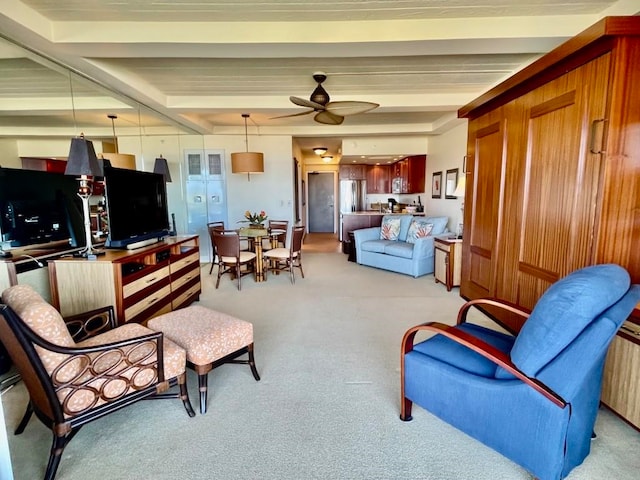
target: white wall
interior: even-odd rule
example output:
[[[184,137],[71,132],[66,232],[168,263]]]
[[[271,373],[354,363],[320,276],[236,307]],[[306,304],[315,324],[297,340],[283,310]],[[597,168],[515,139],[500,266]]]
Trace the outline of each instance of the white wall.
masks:
[[[0,139],[0,166],[7,168],[21,168],[21,162],[19,158],[18,152],[17,141],[12,139]]]
[[[442,172],[442,180],[444,185],[446,170],[457,168],[459,177],[463,174],[463,159],[466,154],[467,134],[467,121],[446,132],[437,136],[430,137],[426,171],[425,187],[427,191],[422,199],[425,206],[425,214],[445,215],[449,217],[448,229],[455,232],[458,224],[462,222],[462,206],[463,198],[453,199],[445,199],[443,186],[441,199],[432,199],[431,190],[433,172]]]

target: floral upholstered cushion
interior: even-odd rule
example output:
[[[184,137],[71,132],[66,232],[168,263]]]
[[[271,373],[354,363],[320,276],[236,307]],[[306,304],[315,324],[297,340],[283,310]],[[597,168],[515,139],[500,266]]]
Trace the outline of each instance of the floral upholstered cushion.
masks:
[[[253,343],[253,325],[248,322],[214,310],[199,306],[189,306],[151,319],[148,323],[149,328],[162,332],[169,338],[187,351],[187,360],[195,365],[206,365]]]
[[[430,223],[423,219],[414,218],[411,223],[409,229],[406,242],[411,243],[415,243],[416,239],[429,236],[433,229],[433,223]]]
[[[401,219],[400,217],[395,217],[385,216],[382,221],[380,233],[380,239],[393,241],[398,240],[399,234],[400,233]]]

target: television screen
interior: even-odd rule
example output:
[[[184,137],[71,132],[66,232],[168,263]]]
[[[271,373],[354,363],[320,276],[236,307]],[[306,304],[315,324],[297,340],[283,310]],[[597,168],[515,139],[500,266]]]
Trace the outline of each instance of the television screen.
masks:
[[[168,235],[169,227],[166,187],[163,176],[159,174],[111,167],[105,167],[105,192],[109,232],[105,246],[112,248],[125,248],[131,244],[152,239],[158,239]]]
[[[72,247],[84,246],[84,229],[81,199],[77,196],[78,184],[76,178],[59,173],[22,169],[0,168],[0,240],[11,247],[18,247],[67,240]]]

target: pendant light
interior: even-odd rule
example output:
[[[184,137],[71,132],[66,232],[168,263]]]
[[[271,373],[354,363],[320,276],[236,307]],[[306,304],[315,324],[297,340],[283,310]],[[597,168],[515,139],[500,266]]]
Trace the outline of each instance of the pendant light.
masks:
[[[231,161],[232,173],[247,173],[248,181],[250,181],[250,173],[264,173],[264,162],[263,153],[257,152],[249,152],[248,145],[247,120],[250,116],[249,114],[241,114],[244,119],[246,152],[241,152],[231,153]]]
[[[116,114],[108,114],[107,117],[111,119],[113,136],[114,152],[103,152],[101,155],[103,159],[108,159],[112,167],[125,168],[135,170],[136,166],[135,155],[119,153],[117,137],[116,136],[115,125],[114,121],[118,118]]]

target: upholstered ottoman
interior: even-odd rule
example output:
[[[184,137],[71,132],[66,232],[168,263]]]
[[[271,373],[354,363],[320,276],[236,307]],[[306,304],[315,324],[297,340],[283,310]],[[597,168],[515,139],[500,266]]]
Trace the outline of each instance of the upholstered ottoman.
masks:
[[[156,331],[160,331],[168,338],[186,350],[187,354],[187,366],[194,369],[198,375],[200,396],[200,410],[203,415],[207,408],[207,380],[208,372],[220,365],[226,363],[248,364],[255,379],[260,380],[255,364],[253,349],[253,325],[248,322],[217,311],[199,306],[189,306],[154,318],[148,321],[147,326]],[[248,354],[248,360],[237,360],[237,357],[246,353]]]

